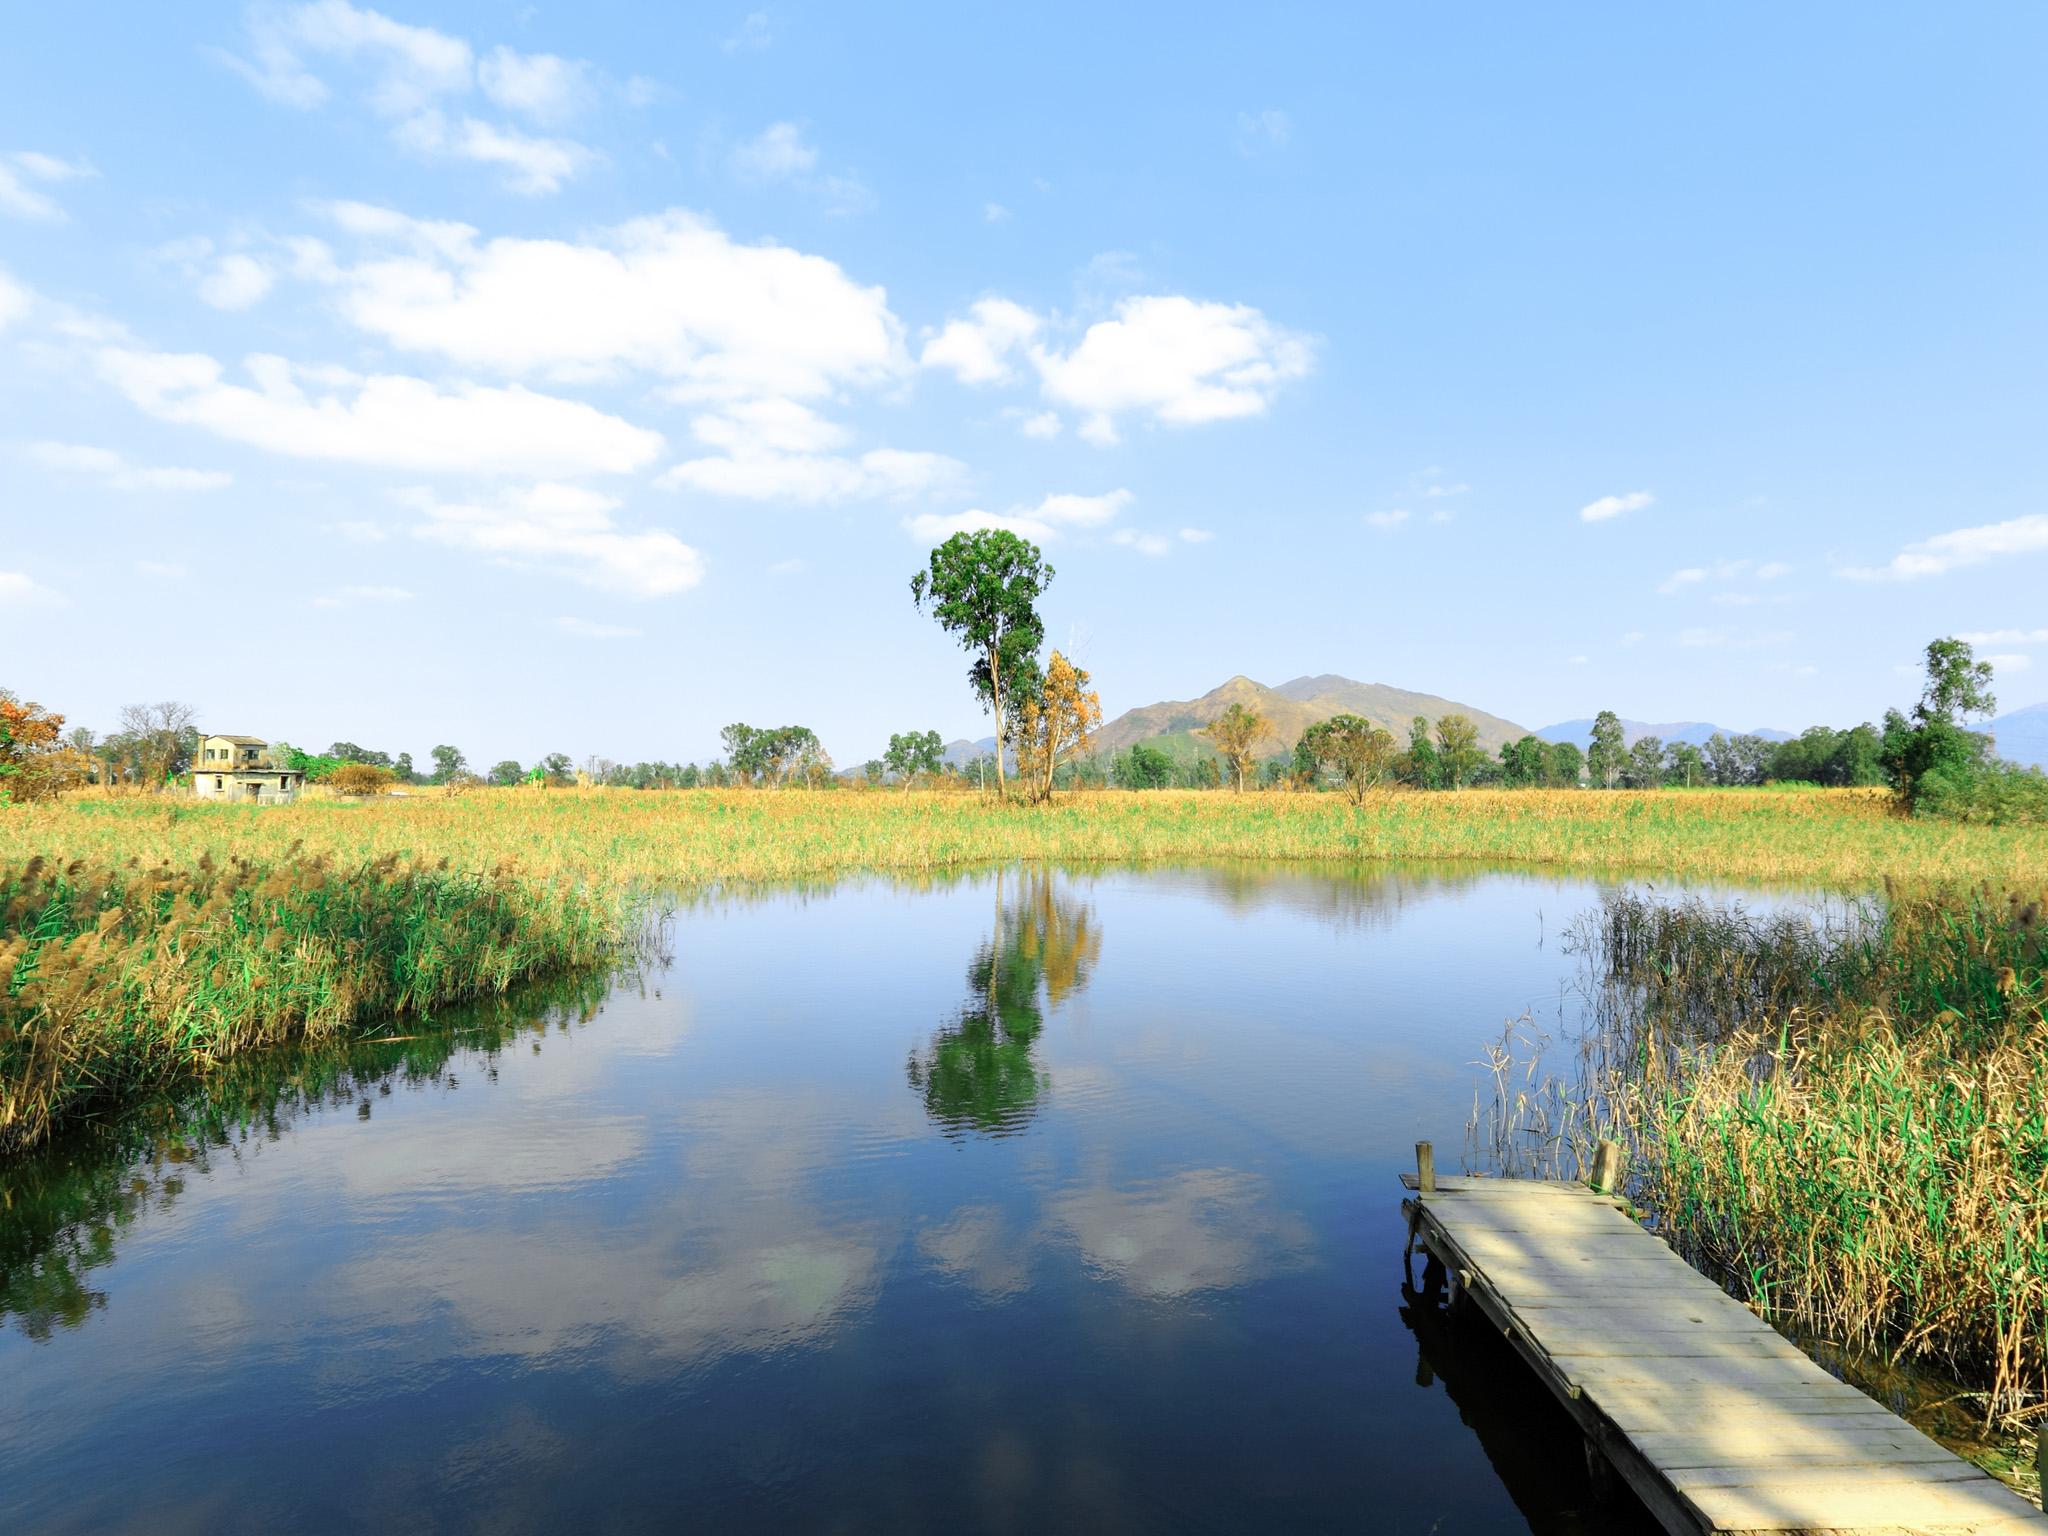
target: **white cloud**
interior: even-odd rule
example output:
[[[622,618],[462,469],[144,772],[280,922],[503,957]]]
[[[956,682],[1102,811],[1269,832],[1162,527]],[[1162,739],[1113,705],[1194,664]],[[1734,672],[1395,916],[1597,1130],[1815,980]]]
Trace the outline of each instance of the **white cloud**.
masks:
[[[690,490],[754,500],[771,500],[815,504],[846,500],[899,499],[940,492],[958,484],[965,477],[965,466],[948,456],[929,452],[877,449],[855,456],[757,451],[687,460],[663,472],[654,483],[663,490]]]
[[[1215,537],[1214,531],[1190,527],[1184,527],[1179,530],[1179,537],[1185,542],[1196,544],[1211,542]]]
[[[350,542],[361,544],[380,543],[385,541],[389,536],[383,526],[375,522],[360,520],[344,520],[333,525],[334,531]]]
[[[680,210],[634,221],[575,242],[505,238],[483,242],[469,226],[423,221],[359,204],[334,204],[322,210],[343,229],[385,247],[361,262],[317,274],[340,291],[343,313],[354,325],[399,347],[518,375],[590,378],[631,366],[673,381],[676,397],[691,400],[781,396],[802,399],[890,381],[909,369],[900,326],[881,288],[857,285],[834,262],[777,245],[739,245],[707,220]]]
[[[1367,524],[1381,531],[1391,531],[1398,528],[1409,520],[1411,513],[1406,509],[1390,509],[1363,514],[1363,519]]]
[[[577,486],[543,483],[487,503],[444,503],[427,491],[405,492],[400,499],[420,512],[424,521],[412,531],[421,539],[484,554],[500,563],[565,573],[590,586],[644,598],[672,595],[699,584],[703,564],[698,552],[665,530],[625,531],[611,518],[619,501]]]
[[[1955,530],[1906,546],[1885,567],[1853,568],[1842,571],[1843,576],[1859,580],[1910,580],[1980,564],[1997,557],[2048,551],[2048,515],[2033,514],[2001,522]]]
[[[559,123],[574,117],[593,96],[588,63],[569,60],[550,54],[522,55],[501,44],[478,64],[478,82],[484,94],[497,105],[543,123]]]
[[[234,253],[220,257],[209,274],[199,285],[198,294],[204,302],[218,309],[236,311],[248,308],[261,301],[270,291],[274,282],[273,275],[259,260],[246,254]]]
[[[787,180],[814,170],[818,157],[815,147],[805,141],[800,126],[785,121],[772,124],[755,138],[735,146],[728,155],[728,166],[743,181],[763,183]]]
[[[171,354],[105,346],[96,355],[100,373],[147,414],[281,454],[417,471],[543,476],[630,472],[648,465],[662,450],[662,437],[584,404],[528,390],[463,384],[444,389],[406,375],[359,376],[340,370],[297,366],[279,356],[253,355],[244,361],[255,388],[225,381],[223,365],[205,354]]]
[[[1628,631],[1621,636],[1619,642],[1624,648],[1636,646],[1645,637],[1642,631]]]
[[[723,48],[726,53],[764,50],[773,44],[775,33],[773,19],[768,11],[759,10],[747,13],[738,29],[723,41]]]
[[[26,573],[0,570],[0,611],[36,607],[61,606],[64,600],[61,594],[34,581]]]
[[[1439,507],[1431,510],[1428,514],[1428,522],[1439,525],[1447,524],[1455,520],[1456,514],[1453,509],[1446,507]]]
[[[1768,581],[1780,579],[1791,573],[1792,567],[1784,562],[1772,561],[1759,566],[1755,573],[1758,580]]]
[[[1020,413],[1019,431],[1024,436],[1037,440],[1051,440],[1057,438],[1062,428],[1061,418],[1054,412],[1047,411],[1035,413]]]
[[[53,198],[31,186],[31,182],[54,183],[98,174],[90,165],[82,161],[74,162],[34,151],[18,151],[0,156],[0,212],[22,219],[40,222],[62,222],[66,217],[64,210]]]
[[[1130,528],[1119,528],[1110,535],[1110,541],[1116,545],[1133,548],[1143,554],[1153,557],[1163,556],[1171,550],[1171,540],[1162,535]]]
[[[1705,567],[1691,567],[1675,571],[1656,589],[1661,595],[1673,595],[1685,587],[1702,583],[1706,581],[1710,573]]]
[[[1579,513],[1581,520],[1589,522],[1604,521],[1651,506],[1655,499],[1652,493],[1646,490],[1625,493],[1605,495],[1582,507]]]
[[[1252,157],[1266,151],[1284,148],[1292,138],[1292,122],[1287,112],[1273,109],[1257,112],[1239,112],[1236,117],[1236,145],[1241,156]]]
[[[1757,649],[1783,644],[1795,638],[1791,631],[1760,632],[1726,627],[1693,627],[1682,630],[1677,637],[1679,645],[1690,648],[1713,649]]]
[[[1003,383],[1013,376],[1009,356],[1031,341],[1043,326],[1042,319],[1024,307],[999,297],[976,301],[966,319],[953,319],[925,344],[920,357],[921,366],[949,368],[962,382],[973,384]]]
[[[313,0],[305,4],[253,7],[247,14],[247,57],[218,49],[215,54],[271,100],[307,111],[328,100],[330,87],[310,67],[311,60],[335,60],[361,68],[368,75],[366,99],[373,113],[391,123],[394,140],[405,149],[428,157],[461,159],[501,167],[508,188],[531,195],[554,191],[596,157],[586,147],[568,140],[535,137],[466,115],[450,125],[442,108],[479,90],[496,105],[544,123],[563,121],[582,107],[591,95],[589,66],[550,55],[523,55],[501,45],[479,63],[468,41],[429,28],[407,24],[343,0]]]
[[[643,634],[640,629],[619,625],[596,622],[576,617],[564,616],[556,619],[556,626],[561,632],[581,638],[603,640],[634,638]]]
[[[1995,653],[1984,656],[1978,659],[1991,664],[1997,672],[2017,672],[2027,670],[2033,665],[2033,657],[2024,653]]]
[[[1011,218],[1011,211],[1003,205],[992,200],[984,204],[983,214],[984,222],[991,224],[1006,222]]]
[[[1454,497],[1470,493],[1471,487],[1468,483],[1461,483],[1451,484],[1428,484],[1423,490],[1423,496],[1433,499]]]
[[[400,145],[427,158],[455,158],[502,168],[505,188],[522,195],[535,196],[551,194],[576,175],[594,158],[589,150],[575,141],[531,135],[466,116],[452,126],[439,111],[425,111],[407,120],[396,133]]]
[[[977,508],[953,515],[924,514],[906,520],[904,526],[919,541],[938,543],[956,533],[995,528],[1005,529],[1039,542],[1056,540],[1063,532],[1099,527],[1111,521],[1135,498],[1127,489],[1119,489],[1098,495],[1050,494],[1034,507],[1017,507],[998,515]],[[1114,542],[1131,542],[1114,534]]]
[[[93,476],[110,488],[121,491],[204,491],[224,488],[232,483],[233,476],[226,472],[173,467],[145,467],[130,465],[120,454],[105,448],[45,441],[28,445],[27,456],[47,468]]]
[[[2025,629],[2009,628],[1996,630],[1965,632],[1955,637],[1973,646],[1992,645],[2025,645],[2048,644],[2048,628]]]
[[[1566,664],[1575,667],[1586,666],[1589,662],[1590,658],[1584,654],[1571,656],[1566,659]]]
[[[26,316],[32,306],[34,296],[30,290],[13,280],[4,270],[0,268],[0,331],[4,331],[12,323]]]
[[[1313,340],[1275,325],[1250,306],[1202,302],[1177,295],[1126,299],[1116,306],[1116,317],[1090,326],[1077,346],[1067,353],[1035,345],[1030,352],[1048,398],[1088,414],[1082,433],[1093,441],[1115,440],[1114,418],[1126,412],[1143,413],[1166,425],[1183,426],[1263,414],[1282,384],[1305,375],[1313,364]]]
[[[159,580],[170,581],[181,581],[189,575],[189,568],[180,563],[147,561],[134,561],[134,568],[138,574]]]

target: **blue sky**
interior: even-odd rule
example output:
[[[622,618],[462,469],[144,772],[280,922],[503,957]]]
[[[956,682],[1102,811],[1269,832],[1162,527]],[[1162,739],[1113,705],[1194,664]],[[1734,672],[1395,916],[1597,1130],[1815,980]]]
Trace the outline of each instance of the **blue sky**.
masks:
[[[1093,670],[1108,710],[1199,693],[1239,671],[1268,682],[1325,670],[1444,694],[1532,726],[1596,711],[1783,727],[1859,721],[1911,696],[1918,649],[1938,633],[1981,636],[2007,709],[2048,697],[2048,513],[2043,58],[2048,16],[2037,7],[1225,7],[405,6],[17,7],[0,70],[0,682],[100,727],[127,701],[184,698],[215,728],[414,752],[706,759],[727,721],[812,724],[844,764],[906,728],[983,735],[957,650],[910,604],[907,579],[946,530],[1000,518],[1035,535],[1059,573],[1044,605],[1052,639]]]

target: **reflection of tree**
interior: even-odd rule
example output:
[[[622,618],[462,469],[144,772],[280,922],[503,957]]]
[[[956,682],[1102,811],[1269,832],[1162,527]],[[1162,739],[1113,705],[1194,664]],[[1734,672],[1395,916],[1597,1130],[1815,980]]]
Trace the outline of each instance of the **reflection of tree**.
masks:
[[[908,1062],[908,1081],[921,1092],[928,1113],[951,1132],[971,1128],[995,1135],[1014,1133],[1030,1118],[1044,1084],[1031,1056],[1047,1008],[1056,1008],[1085,986],[1102,944],[1092,908],[1060,892],[1050,872],[1034,871],[1007,878],[1023,887],[1006,900],[1005,875],[996,875],[997,909],[994,930],[967,967],[970,995],[956,1021],[939,1031],[928,1051]]]
[[[176,1201],[191,1174],[203,1176],[222,1158],[234,1159],[280,1136],[310,1110],[355,1104],[358,1117],[370,1119],[374,1101],[401,1086],[443,1082],[456,1051],[478,1052],[488,1075],[497,1052],[518,1037],[588,1018],[610,984],[603,975],[585,975],[520,989],[515,995],[440,1016],[437,1028],[395,1039],[332,1040],[229,1058],[212,1076],[182,1095],[148,1103],[0,1165],[0,1321],[37,1340],[82,1324],[107,1305],[107,1294],[93,1285],[93,1272],[112,1262],[128,1229]]]

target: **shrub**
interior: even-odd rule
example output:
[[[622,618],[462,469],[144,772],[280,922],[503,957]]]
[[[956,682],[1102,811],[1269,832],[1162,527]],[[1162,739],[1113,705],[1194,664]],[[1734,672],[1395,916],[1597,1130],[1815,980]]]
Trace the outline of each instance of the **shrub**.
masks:
[[[396,781],[390,770],[359,763],[347,763],[333,770],[324,781],[332,788],[343,795],[364,796],[381,794]]]
[[[1943,765],[1928,770],[1917,783],[1914,804],[1915,814],[1984,825],[2048,824],[2048,777],[2039,769],[1999,760],[1979,765]]]

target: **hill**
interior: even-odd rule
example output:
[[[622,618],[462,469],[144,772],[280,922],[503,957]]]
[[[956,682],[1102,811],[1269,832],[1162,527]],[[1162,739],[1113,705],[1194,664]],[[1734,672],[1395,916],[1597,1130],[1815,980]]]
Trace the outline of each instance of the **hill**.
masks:
[[[2048,767],[2048,703],[2042,703],[2009,713],[1994,720],[1990,727],[1999,755],[2012,762]]]
[[[1297,678],[1273,688],[1239,675],[1195,699],[1159,702],[1127,711],[1102,727],[1095,749],[1101,756],[1117,754],[1142,741],[1180,757],[1211,752],[1205,738],[1193,735],[1238,702],[1265,715],[1269,727],[1254,748],[1261,758],[1289,751],[1306,728],[1339,713],[1355,713],[1391,731],[1405,743],[1410,720],[1418,714],[1434,720],[1447,713],[1463,713],[1477,725],[1480,746],[1489,753],[1527,733],[1522,727],[1473,707],[1440,697],[1328,674]]]
[[[1743,731],[1706,722],[1681,722],[1651,723],[1622,719],[1625,742],[1630,745],[1645,736],[1655,736],[1667,744],[1681,742],[1702,746],[1716,732],[1730,738],[1739,735],[1752,735],[1767,741],[1778,742],[1792,739],[1794,733],[1774,728],[1759,728]],[[1584,718],[1560,722],[1537,729],[1535,734],[1547,741],[1558,742],[1570,741],[1584,748],[1590,744],[1593,718]]]

